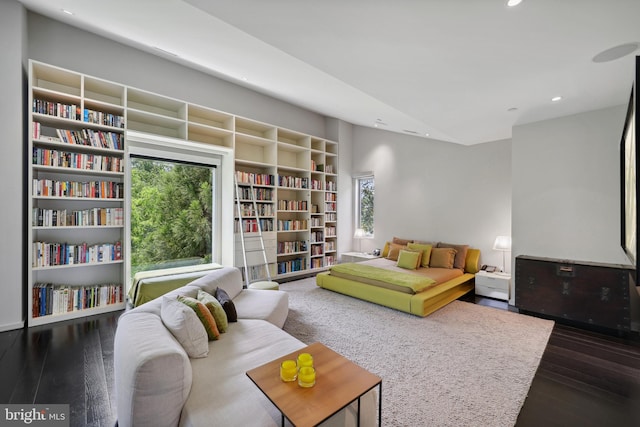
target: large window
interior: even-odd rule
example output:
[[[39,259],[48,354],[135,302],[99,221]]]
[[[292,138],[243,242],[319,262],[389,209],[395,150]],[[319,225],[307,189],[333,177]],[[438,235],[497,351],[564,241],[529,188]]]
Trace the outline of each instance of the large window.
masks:
[[[214,168],[210,166],[134,156],[130,161],[131,183],[131,270],[132,275],[139,271],[211,263],[212,259],[212,226],[213,222],[212,201],[214,182]]]
[[[373,237],[374,233],[374,191],[375,187],[374,182],[374,177],[371,173],[365,175],[359,176],[355,179],[356,209],[356,228],[363,229],[366,237]]]
[[[129,173],[126,178],[126,192],[129,219],[126,243],[127,277],[130,281],[136,272],[211,263],[221,263],[221,251],[221,156],[205,144],[169,139],[157,136],[137,134],[127,136]]]

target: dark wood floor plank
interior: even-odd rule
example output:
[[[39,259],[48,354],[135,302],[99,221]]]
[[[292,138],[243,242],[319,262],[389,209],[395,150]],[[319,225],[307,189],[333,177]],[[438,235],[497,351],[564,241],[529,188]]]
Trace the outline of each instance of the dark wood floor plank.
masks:
[[[51,326],[52,335],[41,381],[35,399],[35,403],[53,403],[70,405],[70,419],[71,425],[86,425],[86,420],[84,358],[84,337],[82,323],[66,322],[63,324]]]
[[[21,349],[20,353],[21,360],[11,364],[14,368],[18,378],[9,401],[11,403],[33,403],[39,385],[47,355],[51,335],[51,331],[29,330],[25,330],[18,345]]]
[[[110,418],[112,412],[108,390],[104,364],[100,333],[101,328],[100,320],[93,320],[84,324],[84,378],[85,388],[86,422],[88,426],[99,425],[102,421]]]

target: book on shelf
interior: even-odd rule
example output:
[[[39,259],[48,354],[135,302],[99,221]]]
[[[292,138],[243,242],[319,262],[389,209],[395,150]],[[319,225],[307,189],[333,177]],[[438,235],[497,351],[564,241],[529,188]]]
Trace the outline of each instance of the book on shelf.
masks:
[[[53,197],[84,198],[97,199],[120,199],[124,197],[124,184],[121,182],[107,181],[90,181],[86,182],[70,181],[62,181],[47,179],[40,179],[34,178],[32,182],[32,196]]]
[[[32,164],[42,166],[56,167],[103,172],[115,172],[122,173],[124,170],[124,162],[122,158],[118,157],[98,155],[99,154],[69,152],[37,147],[33,147],[32,158]]]
[[[45,283],[34,283],[32,290],[32,317],[40,317],[67,313],[75,311],[101,307],[124,302],[124,294],[122,284],[111,283],[107,284],[87,285],[64,285]]]
[[[32,267],[35,268],[85,264],[93,264],[110,262],[122,260],[122,247],[121,242],[92,244],[83,243],[75,244],[56,242],[47,242],[37,241],[32,243]]]
[[[35,207],[32,210],[32,226],[37,227],[61,227],[84,226],[120,226],[124,225],[124,211],[122,207],[108,208],[101,208],[97,207],[88,209],[80,210],[67,211],[67,209],[50,209]]]

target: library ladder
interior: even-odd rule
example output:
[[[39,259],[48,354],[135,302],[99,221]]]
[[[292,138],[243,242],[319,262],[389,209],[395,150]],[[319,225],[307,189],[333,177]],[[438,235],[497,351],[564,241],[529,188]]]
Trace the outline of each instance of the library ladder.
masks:
[[[252,183],[248,183],[249,189],[248,194],[248,198],[241,197],[240,188],[237,178],[234,174],[234,180],[238,221],[241,247],[243,260],[244,272],[245,288],[262,289],[279,289],[278,283],[272,281],[265,247],[261,221],[256,198],[256,191]],[[250,281],[250,267],[261,267],[264,269],[266,280]],[[255,222],[255,229],[250,221],[249,228],[245,231],[243,211],[243,202],[250,202],[250,208],[248,212],[247,218],[254,218]],[[261,261],[255,264],[249,264],[247,256],[251,254],[258,254]],[[255,261],[255,256],[250,258]]]

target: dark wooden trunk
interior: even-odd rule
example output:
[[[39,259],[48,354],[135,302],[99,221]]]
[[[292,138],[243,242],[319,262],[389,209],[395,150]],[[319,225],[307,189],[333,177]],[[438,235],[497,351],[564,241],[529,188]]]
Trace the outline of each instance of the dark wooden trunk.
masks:
[[[633,267],[626,265],[583,262],[524,256],[517,256],[516,260],[515,293],[515,305],[522,312],[538,314],[558,320],[566,320],[574,323],[625,332],[631,331],[632,297],[638,297],[632,277]]]

